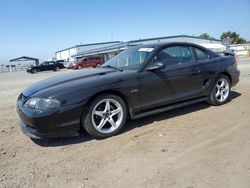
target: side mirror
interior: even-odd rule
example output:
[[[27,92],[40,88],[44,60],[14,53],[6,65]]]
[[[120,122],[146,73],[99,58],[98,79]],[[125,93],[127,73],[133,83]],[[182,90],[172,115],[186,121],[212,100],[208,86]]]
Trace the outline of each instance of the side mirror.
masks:
[[[148,71],[152,71],[159,70],[165,68],[165,65],[161,62],[155,62],[155,63],[147,68],[145,69]]]

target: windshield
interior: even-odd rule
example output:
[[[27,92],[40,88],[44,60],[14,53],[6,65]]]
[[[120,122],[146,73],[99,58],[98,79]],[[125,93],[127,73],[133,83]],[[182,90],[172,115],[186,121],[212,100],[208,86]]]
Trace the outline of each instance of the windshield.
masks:
[[[104,64],[103,63],[103,67],[108,66],[110,66],[121,69],[135,70],[144,62],[145,62],[154,49],[155,48],[148,48],[134,47],[122,52],[111,59]]]

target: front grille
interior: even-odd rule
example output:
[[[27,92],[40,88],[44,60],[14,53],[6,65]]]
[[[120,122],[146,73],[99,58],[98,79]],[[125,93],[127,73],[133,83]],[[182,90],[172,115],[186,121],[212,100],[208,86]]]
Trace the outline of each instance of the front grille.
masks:
[[[31,125],[26,124],[27,127],[32,129],[35,130],[35,127]]]

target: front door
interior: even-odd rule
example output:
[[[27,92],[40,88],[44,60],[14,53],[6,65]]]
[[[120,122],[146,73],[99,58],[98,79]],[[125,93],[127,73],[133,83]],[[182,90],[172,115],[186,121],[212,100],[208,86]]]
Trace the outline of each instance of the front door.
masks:
[[[48,62],[43,62],[40,67],[39,66],[40,71],[46,71],[48,66]]]
[[[54,70],[55,68],[55,62],[52,61],[48,63],[48,67],[47,70]]]
[[[199,63],[197,63],[191,47],[187,46],[172,46],[164,49],[158,52],[149,64],[148,66],[152,65],[156,62],[161,62],[165,64],[165,68],[160,70],[152,71],[143,71],[140,76],[141,84],[141,110],[161,106],[183,100],[185,100],[199,96],[201,92],[203,85],[202,86],[204,77]]]

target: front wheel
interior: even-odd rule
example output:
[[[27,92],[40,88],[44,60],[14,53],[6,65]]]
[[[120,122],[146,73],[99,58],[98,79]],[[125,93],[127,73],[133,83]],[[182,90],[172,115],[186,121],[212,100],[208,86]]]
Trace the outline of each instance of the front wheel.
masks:
[[[98,97],[91,102],[87,111],[82,120],[84,129],[91,135],[95,137],[96,138],[104,138],[112,136],[116,134],[121,130],[124,125],[126,121],[127,114],[127,110],[126,105],[123,99],[118,96],[114,95],[106,94]]]
[[[214,106],[225,104],[229,100],[231,89],[231,85],[230,81],[228,77],[224,75],[220,75],[215,82],[215,83],[212,90],[210,94],[207,102],[212,105],[216,105]]]
[[[54,71],[59,71],[61,69],[59,67],[55,67]]]

